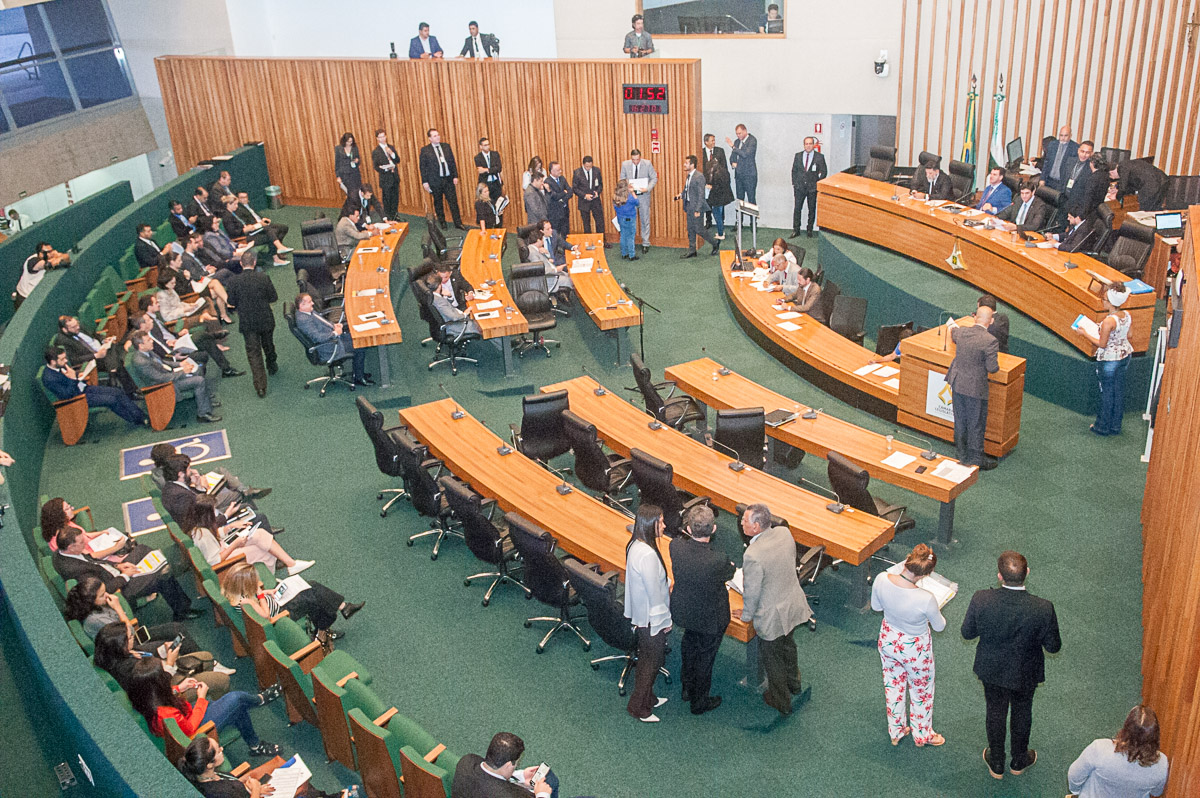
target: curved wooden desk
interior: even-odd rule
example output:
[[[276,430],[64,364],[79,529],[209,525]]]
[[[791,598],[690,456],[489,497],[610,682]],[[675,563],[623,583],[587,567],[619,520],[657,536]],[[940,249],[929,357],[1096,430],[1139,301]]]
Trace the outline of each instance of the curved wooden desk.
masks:
[[[599,437],[612,449],[626,457],[634,447],[673,465],[676,487],[690,493],[710,497],[714,505],[733,513],[737,504],[766,503],[774,514],[787,520],[794,539],[806,546],[824,545],[830,555],[856,566],[864,566],[873,554],[894,538],[893,525],[884,519],[855,511],[848,507],[838,515],[827,510],[830,499],[749,466],[738,472],[730,469],[733,459],[669,427],[650,430],[648,414],[609,391],[603,396],[593,394],[598,382],[586,376],[541,388],[543,393],[567,389],[572,411],[596,426]],[[868,568],[858,567],[851,578],[853,607],[864,606],[869,597]]]
[[[698,401],[718,409],[761,407],[768,413],[778,409],[796,413],[797,419],[775,427],[766,426],[766,434],[771,438],[827,460],[830,451],[836,451],[867,471],[872,478],[898,486],[935,500],[941,504],[939,540],[946,544],[952,541],[954,504],[958,496],[978,480],[978,468],[959,483],[935,476],[933,472],[943,460],[958,461],[940,455],[932,461],[921,458],[923,449],[897,439],[889,442],[885,436],[823,413],[812,419],[804,419],[799,416],[810,408],[758,384],[736,373],[720,374],[721,365],[707,357],[666,368],[665,376]],[[899,452],[914,458],[912,462],[898,468],[882,461],[895,452]],[[923,466],[925,471],[917,474],[916,469]]]
[[[490,231],[486,235],[478,228],[470,229],[464,238],[459,266],[461,275],[477,290],[485,288],[493,295],[487,300],[474,299],[469,302],[470,313],[480,327],[485,340],[500,338],[498,343],[502,351],[505,377],[514,376],[512,353],[508,337],[528,332],[528,322],[517,307],[505,283],[501,263],[501,257],[504,247],[504,231]],[[503,303],[497,316],[490,318],[479,318],[480,311],[476,307],[483,302],[493,302],[498,300]],[[506,316],[504,308],[512,308],[512,318]]]
[[[962,279],[1035,319],[1072,346],[1091,357],[1094,348],[1070,327],[1080,313],[1098,322],[1106,315],[1099,294],[1092,290],[1088,269],[1114,282],[1125,282],[1126,276],[1083,254],[1068,255],[1053,249],[1030,248],[1007,232],[961,226],[964,218],[910,199],[906,189],[854,175],[834,174],[818,183],[822,228],[851,236],[902,254]],[[1153,293],[1132,295],[1124,307],[1134,318],[1129,338],[1136,352],[1146,352],[1151,338],[1155,299]],[[946,261],[957,244],[965,267],[954,271]],[[1065,268],[1069,260],[1078,268]]]
[[[584,308],[600,330],[611,333],[616,343],[617,352],[616,359],[617,365],[622,365],[626,357],[623,344],[625,337],[622,329],[642,324],[641,313],[622,289],[607,263],[605,254],[603,233],[571,235],[567,237],[568,243],[581,249],[578,256],[568,249],[566,253],[568,269],[579,259],[594,259],[590,271],[570,273],[577,295]]]
[[[381,347],[378,352],[380,387],[390,387],[390,375],[388,346],[402,342],[402,336],[390,294],[390,271],[397,252],[408,232],[408,223],[393,222],[387,230],[370,238],[359,241],[347,267],[344,288],[345,321],[355,348]],[[362,321],[361,315],[382,312],[384,316],[373,321]],[[375,325],[371,329],[359,330],[354,329],[364,324]]]
[[[584,561],[598,563],[607,570],[625,571],[625,548],[630,538],[628,517],[577,488],[565,496],[556,492],[561,480],[540,465],[516,451],[501,456],[498,450],[505,442],[469,414],[455,421],[450,415],[457,406],[450,398],[401,410],[400,419],[419,440],[457,476],[486,498],[494,499],[501,508],[521,515],[554,535],[562,549]],[[739,619],[743,603],[740,595],[731,590],[729,594],[733,619],[726,631],[727,635],[747,643],[754,635],[752,625]],[[665,539],[660,547],[669,570],[670,564],[668,545]]]

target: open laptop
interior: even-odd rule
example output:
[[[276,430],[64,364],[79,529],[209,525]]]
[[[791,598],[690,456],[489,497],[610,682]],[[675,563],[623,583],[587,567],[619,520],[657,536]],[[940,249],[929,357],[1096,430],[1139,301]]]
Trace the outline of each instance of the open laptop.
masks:
[[[1182,212],[1163,212],[1156,215],[1155,220],[1156,233],[1165,238],[1169,238],[1180,237],[1183,232],[1183,221]]]

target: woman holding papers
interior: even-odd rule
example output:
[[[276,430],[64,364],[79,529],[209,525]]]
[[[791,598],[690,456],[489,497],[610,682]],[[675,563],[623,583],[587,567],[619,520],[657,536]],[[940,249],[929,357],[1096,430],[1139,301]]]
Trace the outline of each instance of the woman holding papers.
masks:
[[[1075,328],[1077,332],[1095,345],[1096,370],[1100,388],[1100,406],[1096,420],[1089,428],[1093,433],[1103,436],[1118,435],[1121,431],[1124,406],[1125,378],[1133,351],[1128,336],[1132,320],[1130,313],[1118,311],[1130,296],[1128,289],[1121,284],[1114,284],[1105,291],[1102,301],[1107,314],[1099,326],[1098,335],[1079,326]]]
[[[96,532],[88,532],[73,520],[79,511],[64,499],[57,497],[48,500],[42,507],[40,515],[41,534],[51,552],[57,551],[57,533],[68,526],[78,530],[87,541],[87,551],[89,556],[98,560],[105,560],[112,563],[125,562],[136,564],[154,550],[143,544],[134,544],[128,537],[114,529],[103,530]]]
[[[121,622],[114,622],[102,627],[96,635],[93,661],[94,665],[108,672],[121,687],[128,692],[133,670],[138,662],[148,660],[156,662],[169,674],[175,691],[189,701],[195,701],[198,696],[196,684],[204,684],[216,699],[230,690],[230,675],[236,671],[219,664],[210,652],[196,650],[193,642],[190,652],[183,652],[183,635],[170,639],[147,651],[136,647],[132,628]],[[183,682],[190,679],[195,684],[183,687]]]
[[[158,290],[159,315],[164,323],[170,324],[182,319],[186,327],[192,327],[209,321],[215,322],[216,318],[204,308],[205,300],[200,298],[190,303],[184,303],[175,289],[181,274],[173,269],[161,270],[158,276]]]
[[[279,770],[276,782],[283,781],[282,774],[289,769],[284,765],[274,767],[269,763],[238,776],[219,770],[225,763],[224,750],[218,741],[204,734],[194,738],[175,765],[204,798],[261,798],[272,793],[272,788],[264,785],[262,780]],[[360,798],[360,786],[355,785],[335,793],[328,793],[313,789],[311,785],[295,794],[309,798]],[[301,761],[297,767],[305,767]]]
[[[169,271],[177,275],[177,287],[184,278],[188,280],[188,286],[199,295],[211,298],[223,323],[232,323],[227,310],[228,297],[223,285],[215,275],[209,275],[198,260],[192,259],[194,273],[185,272],[182,254],[171,249],[160,255],[160,275]],[[165,313],[163,299],[160,299],[160,311]]]
[[[181,526],[183,533],[189,535],[210,566],[214,566],[239,551],[245,552],[245,562],[252,564],[263,563],[273,572],[280,562],[286,567],[289,576],[300,573],[314,565],[315,561],[293,559],[276,541],[273,535],[261,526],[251,528],[249,520],[234,521],[223,526],[218,524],[215,498],[201,495],[188,511]],[[229,537],[236,534],[234,538],[228,542]]]
[[[888,729],[892,745],[898,745],[901,739],[911,731],[916,746],[941,746],[946,739],[932,729],[935,672],[930,629],[941,632],[947,624],[932,593],[919,587],[917,583],[933,572],[938,557],[928,545],[918,544],[906,558],[901,573],[881,573],[872,584],[871,609],[884,612],[878,644],[882,664]],[[909,697],[908,726],[905,722],[905,692]]]
[[[623,611],[636,631],[638,656],[635,674],[635,685],[627,706],[627,712],[642,722],[655,723],[660,720],[653,710],[666,703],[668,699],[655,697],[654,684],[665,659],[666,640],[672,626],[669,589],[666,567],[656,542],[665,529],[662,510],[656,506],[643,503],[638,509],[632,529],[631,539],[626,548],[626,585]]]
[[[360,610],[365,603],[349,603],[338,593],[315,581],[309,582],[300,577],[290,577],[270,592],[265,591],[254,567],[247,563],[240,563],[228,569],[220,578],[221,593],[239,610],[246,603],[264,618],[272,618],[285,605],[293,619],[306,618],[315,629],[314,638],[323,644],[342,635],[330,629],[339,614],[347,620]]]

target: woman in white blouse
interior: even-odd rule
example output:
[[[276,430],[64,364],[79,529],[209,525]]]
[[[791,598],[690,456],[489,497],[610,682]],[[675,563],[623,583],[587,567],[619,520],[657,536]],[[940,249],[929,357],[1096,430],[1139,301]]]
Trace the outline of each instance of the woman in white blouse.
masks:
[[[638,658],[635,673],[635,685],[626,710],[642,722],[660,722],[653,710],[666,703],[668,699],[655,697],[654,684],[665,659],[666,640],[672,624],[669,606],[670,598],[666,567],[656,542],[665,529],[662,511],[654,505],[644,504],[638,508],[632,529],[631,539],[626,549],[626,580],[624,611],[636,631]]]
[[[314,561],[293,559],[265,528],[261,527],[226,544],[223,539],[232,532],[249,527],[249,522],[244,520],[220,525],[213,497],[203,496],[198,499],[188,511],[181,527],[183,533],[189,535],[210,566],[214,566],[239,551],[244,551],[246,563],[263,563],[273,572],[280,562],[287,568],[289,576],[298,574],[315,564]]]

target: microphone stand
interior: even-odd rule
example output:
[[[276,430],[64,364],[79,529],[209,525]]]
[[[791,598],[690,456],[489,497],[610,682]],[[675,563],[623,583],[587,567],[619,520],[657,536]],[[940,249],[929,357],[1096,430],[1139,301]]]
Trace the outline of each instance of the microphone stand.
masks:
[[[645,323],[644,308],[648,308],[661,315],[662,311],[639,296],[635,294],[625,285],[621,284],[622,290],[638,304],[640,321],[639,328],[639,347],[642,360],[645,361],[644,336]]]
[[[740,472],[746,469],[746,465],[742,460],[739,453],[730,447],[723,444],[714,438],[710,441],[713,446],[719,447],[734,456],[735,461],[729,464],[729,469],[735,472]]]
[[[932,445],[929,441],[918,436],[898,429],[894,430],[893,435],[900,435],[919,442],[925,447],[920,456],[924,459],[930,461],[936,460],[938,455],[933,449]]]
[[[837,514],[843,512],[845,506],[842,502],[839,495],[830,488],[826,488],[818,484],[804,478],[800,478],[800,482],[814,488],[827,494],[835,496],[835,502],[827,504],[826,509],[833,513]]]

